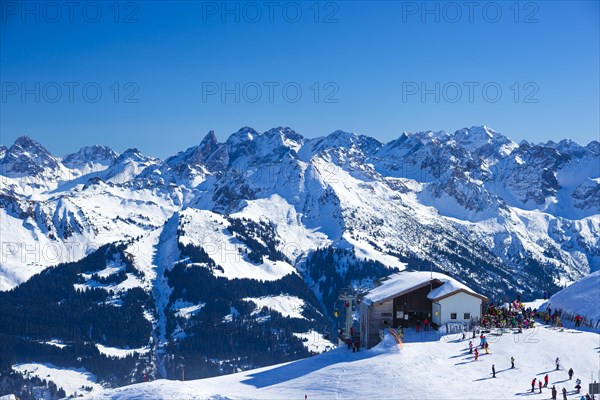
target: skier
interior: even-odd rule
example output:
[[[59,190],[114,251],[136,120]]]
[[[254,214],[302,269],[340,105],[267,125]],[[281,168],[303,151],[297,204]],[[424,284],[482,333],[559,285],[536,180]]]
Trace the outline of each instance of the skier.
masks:
[[[426,318],[424,321],[424,327],[425,331],[428,331],[429,329],[429,320]]]
[[[478,359],[479,353],[477,348],[475,348],[475,354],[474,352],[475,356],[475,361],[479,360]]]
[[[531,393],[534,393],[535,390],[536,378],[534,378],[531,383]]]
[[[495,378],[496,378],[496,374],[495,365],[492,365],[492,377]]]
[[[556,365],[556,370],[559,370],[560,361],[561,360],[557,357],[555,361]]]
[[[579,394],[580,393],[581,385],[581,380],[579,378],[576,380],[576,384],[575,388],[577,392],[575,393]]]
[[[473,345],[471,340],[469,343],[469,354],[472,354],[473,349]]]
[[[486,354],[489,354],[489,343],[487,342],[486,341],[485,346],[484,344]]]
[[[570,368],[568,372],[569,378],[569,380],[571,380],[574,374],[574,372],[572,368]]]
[[[547,373],[544,378],[544,387],[547,387],[548,385],[549,377]]]
[[[567,400],[567,393],[566,388],[563,387],[562,392],[563,396],[563,400]]]
[[[553,384],[552,391],[552,400],[557,400],[557,390],[555,386]]]
[[[542,384],[541,379],[539,382],[538,380],[539,393],[542,393]]]
[[[515,367],[515,363],[514,365],[515,360],[514,357],[511,356],[511,369],[514,369]]]

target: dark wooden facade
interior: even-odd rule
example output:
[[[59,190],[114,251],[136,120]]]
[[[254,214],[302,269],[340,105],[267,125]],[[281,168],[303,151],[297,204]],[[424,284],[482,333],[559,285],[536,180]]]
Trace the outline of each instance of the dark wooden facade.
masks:
[[[435,280],[425,285],[405,293],[393,298],[393,327],[397,328],[398,326],[406,327],[415,325],[417,321],[423,321],[426,317],[431,321],[432,303],[426,296],[434,289],[442,285],[442,282]],[[405,318],[408,313],[408,319]]]

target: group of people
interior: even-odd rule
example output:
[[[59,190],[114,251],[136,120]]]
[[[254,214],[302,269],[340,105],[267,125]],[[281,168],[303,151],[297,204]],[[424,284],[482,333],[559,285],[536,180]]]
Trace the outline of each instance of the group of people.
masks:
[[[425,318],[423,321],[424,330],[427,331],[429,330],[429,322],[428,318]],[[421,328],[421,322],[419,321],[417,321],[416,326],[416,332],[420,332]]]
[[[543,312],[525,306],[519,299],[498,308],[492,303],[485,309],[481,321],[481,325],[486,328],[518,328],[519,330],[531,328],[535,326],[535,316],[550,324],[557,326],[562,326],[561,318],[564,314],[559,310],[553,310],[549,307]],[[547,373],[542,379],[533,378],[531,382],[531,393],[542,393],[542,388],[549,388],[549,375]],[[485,335],[481,332],[479,346],[488,353],[489,344]],[[584,322],[584,318],[580,315],[568,316],[575,324],[578,328]],[[474,359],[478,361],[479,353],[477,347],[474,348],[472,340],[469,343],[469,354],[475,352]],[[551,388],[552,399],[557,400],[560,391],[553,384]],[[580,379],[576,379],[574,388],[576,394],[580,394],[582,388]],[[563,400],[567,400],[567,390],[564,386],[561,391]],[[570,381],[574,376],[574,372],[572,368],[567,371]],[[594,397],[587,394],[579,400],[592,400]],[[515,358],[510,357],[511,369],[515,369]],[[557,371],[560,370],[560,359],[557,357],[555,361]],[[492,378],[496,378],[496,369],[493,364],[491,374]],[[472,338],[475,339],[475,331]]]
[[[486,308],[481,319],[481,325],[486,328],[507,328],[509,327],[522,329],[526,329],[534,327],[535,323],[534,319],[536,310],[533,310],[529,307],[524,307],[522,302],[518,299],[501,307],[497,307],[492,303],[488,306]]]
[[[536,385],[537,380],[537,387],[540,393],[542,393],[542,388],[548,387],[549,380],[549,376],[547,373],[544,378],[544,382],[542,385],[542,379],[538,380],[534,377],[531,383],[531,393],[535,393]],[[581,388],[581,380],[576,378],[576,384],[575,386],[576,394],[580,394]],[[556,400],[558,393],[557,389],[554,384],[551,390],[552,396],[552,400]],[[567,400],[567,390],[564,386],[562,389],[563,400]],[[568,371],[569,380],[572,380],[574,373],[573,369],[571,367]],[[593,398],[587,393],[586,396],[582,396],[580,400],[590,400]],[[560,367],[560,359],[557,357],[555,361],[557,371]],[[493,366],[493,377],[495,377],[495,369]],[[511,356],[511,362],[514,368],[514,362]]]
[[[587,326],[588,327],[594,327],[594,321],[588,319],[580,314],[576,313],[567,313],[560,309],[552,309],[549,305],[545,311],[536,311],[536,317],[540,319],[546,323],[546,324],[561,328],[563,327],[563,321],[569,321],[574,323],[575,327]],[[596,322],[596,327],[600,326],[600,321]]]

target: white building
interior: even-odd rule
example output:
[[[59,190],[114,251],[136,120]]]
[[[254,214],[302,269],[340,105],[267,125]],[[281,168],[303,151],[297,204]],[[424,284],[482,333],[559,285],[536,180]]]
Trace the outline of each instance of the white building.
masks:
[[[423,328],[425,319],[433,326],[437,326],[452,322],[461,323],[481,318],[482,306],[489,300],[460,282],[444,274],[433,272],[402,271],[388,277],[365,295],[360,304],[360,332],[362,345],[369,348],[377,344],[380,340],[379,331],[384,328],[413,327],[419,322]]]

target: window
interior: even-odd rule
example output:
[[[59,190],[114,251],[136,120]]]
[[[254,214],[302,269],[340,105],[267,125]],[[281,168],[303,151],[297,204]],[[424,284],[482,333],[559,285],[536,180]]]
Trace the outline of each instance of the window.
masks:
[[[450,315],[450,319],[455,320],[457,319],[457,313],[451,313]]]
[[[471,317],[470,313],[464,313],[464,319],[466,320],[470,320],[471,318]]]

